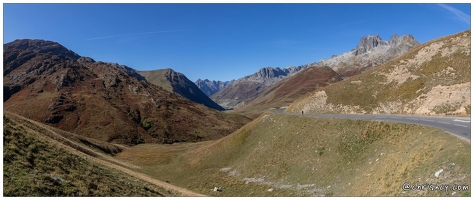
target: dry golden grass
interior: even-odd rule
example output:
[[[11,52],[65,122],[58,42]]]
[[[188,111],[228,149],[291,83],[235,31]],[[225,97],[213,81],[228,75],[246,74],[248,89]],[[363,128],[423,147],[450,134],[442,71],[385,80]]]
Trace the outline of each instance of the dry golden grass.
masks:
[[[117,155],[117,158],[142,166],[140,172],[207,195],[216,196],[470,196],[470,190],[446,194],[439,192],[425,191],[421,193],[404,191],[400,188],[405,181],[413,182],[420,181],[433,184],[449,184],[470,185],[470,144],[440,130],[416,125],[356,120],[317,119],[298,116],[279,115],[266,112],[258,118],[227,137],[218,140],[201,143],[187,143],[172,145],[163,145],[149,144],[132,147]],[[438,179],[433,174],[440,169],[445,169]],[[223,187],[222,192],[212,192],[213,187]]]

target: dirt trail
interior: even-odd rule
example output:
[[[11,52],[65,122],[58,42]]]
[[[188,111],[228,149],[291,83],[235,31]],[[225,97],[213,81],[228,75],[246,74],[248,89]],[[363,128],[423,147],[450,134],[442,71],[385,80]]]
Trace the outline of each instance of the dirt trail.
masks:
[[[58,146],[70,150],[68,151],[79,156],[85,158],[101,165],[121,171],[127,174],[158,186],[163,188],[172,192],[178,196],[185,196],[192,197],[205,196],[205,195],[188,190],[187,189],[172,185],[168,183],[154,179],[144,174],[137,172],[131,170],[113,163],[106,161],[107,160],[118,163],[122,164],[122,162],[111,157],[108,157],[104,155],[99,155],[100,159],[86,154],[71,147],[60,142],[38,133],[37,131],[31,130],[34,132],[47,139]],[[50,132],[59,137],[72,143],[78,144],[77,143],[66,138],[57,133],[53,130],[47,127],[47,125],[42,124],[33,120],[31,120],[16,114],[3,111],[22,120],[28,121]],[[125,166],[128,166],[124,162]],[[28,129],[28,127],[24,127]]]

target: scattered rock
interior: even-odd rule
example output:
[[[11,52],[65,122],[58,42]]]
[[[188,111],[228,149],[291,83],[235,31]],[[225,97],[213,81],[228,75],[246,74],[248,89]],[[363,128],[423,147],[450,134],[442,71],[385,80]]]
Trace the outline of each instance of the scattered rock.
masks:
[[[223,188],[224,187],[214,187],[213,191],[216,192],[221,192]]]
[[[271,188],[266,191],[271,192],[273,191],[273,188]]]
[[[443,172],[443,169],[441,169],[436,172],[435,173],[435,177],[437,177],[438,178],[440,173]]]

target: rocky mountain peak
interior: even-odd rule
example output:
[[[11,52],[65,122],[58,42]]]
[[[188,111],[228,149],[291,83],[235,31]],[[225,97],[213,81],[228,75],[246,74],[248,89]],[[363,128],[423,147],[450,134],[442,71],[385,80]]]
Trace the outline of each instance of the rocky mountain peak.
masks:
[[[266,67],[261,69],[256,73],[254,75],[255,77],[262,78],[272,78],[281,76],[285,76],[288,74],[285,71],[279,68]]]
[[[14,53],[24,52],[26,51],[31,52],[35,54],[49,54],[75,60],[80,58],[81,56],[59,44],[60,43],[45,40],[31,39],[23,39],[21,40],[16,40],[10,43],[4,45],[4,51],[8,51]]]
[[[402,44],[414,44],[418,45],[419,44],[411,34],[400,36],[399,36],[396,34],[395,34],[391,36],[389,43],[390,47],[393,48],[398,46]]]
[[[355,50],[354,54],[355,56],[363,54],[371,50],[380,45],[387,45],[388,43],[382,39],[379,35],[373,35],[375,36],[368,35],[370,36],[365,36],[361,38],[358,45]]]

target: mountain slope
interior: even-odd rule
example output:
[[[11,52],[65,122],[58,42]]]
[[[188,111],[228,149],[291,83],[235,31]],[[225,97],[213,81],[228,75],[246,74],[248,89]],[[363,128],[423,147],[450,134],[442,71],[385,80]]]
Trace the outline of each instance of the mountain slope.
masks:
[[[200,143],[192,146],[185,144],[175,145],[172,152],[163,145],[141,145],[130,148],[116,156],[129,162],[141,166],[154,175],[171,179],[173,183],[201,193],[216,196],[470,196],[471,188],[463,191],[436,192],[432,191],[405,191],[400,187],[408,181],[414,184],[420,180],[429,184],[470,185],[471,178],[470,143],[437,129],[412,124],[394,123],[375,121],[315,118],[298,115],[284,115],[266,112],[234,133],[218,140]],[[138,154],[147,155],[148,160],[138,159],[134,155]],[[213,192],[212,187],[222,187],[222,192]],[[444,169],[436,178],[435,173],[441,169]]]
[[[306,68],[313,66],[327,66],[331,68],[342,76],[347,77],[353,76],[373,67],[380,65],[406,52],[419,44],[411,35],[399,36],[394,34],[389,41],[384,41],[379,35],[362,37],[357,47],[350,51],[329,59],[296,67],[289,67],[284,69],[267,67],[261,69],[257,72],[251,75],[238,79],[220,91],[211,96],[215,102],[224,107],[238,109],[242,107],[258,97],[265,90],[277,82],[293,75]]]
[[[125,66],[112,63],[97,62],[90,58],[81,57],[57,43],[40,40],[17,40],[4,45],[4,109],[47,124],[88,137],[115,143],[136,144],[146,142],[172,143],[173,142],[206,140],[219,138],[232,132],[247,122],[247,119],[218,112],[169,92],[148,82],[134,70]]]
[[[3,196],[75,196],[176,196],[162,188],[93,161],[99,153],[90,148],[90,144],[88,139],[82,138],[78,141],[71,141],[60,136],[47,135],[48,130],[20,118],[4,112],[3,123],[4,153],[3,164]],[[72,147],[77,147],[82,146],[75,151]],[[70,144],[65,145],[61,141]],[[114,146],[109,144],[103,146]]]
[[[332,58],[318,62],[317,65],[324,66],[328,66],[343,76],[348,77],[359,74],[363,71],[382,64],[401,55],[419,44],[412,35],[397,36],[396,34],[391,37],[389,41],[384,41],[379,35],[371,36],[365,36],[361,38],[357,47],[350,51],[337,56],[333,56]]]
[[[235,112],[254,118],[258,117],[262,112],[270,108],[276,108],[283,107],[288,105],[298,98],[309,92],[311,92],[321,87],[324,87],[335,82],[343,80],[341,76],[330,68],[328,67],[315,66],[313,67],[309,67],[292,76],[277,82],[261,93],[261,95],[254,100],[250,101],[240,109],[235,110]]]
[[[288,76],[290,76],[298,72],[303,69],[309,67],[305,64],[304,66],[292,67],[282,69],[269,67],[260,69],[259,71],[255,73],[236,80],[231,83],[223,89],[216,93],[211,96],[214,101],[220,105],[226,108],[232,108],[236,109],[241,107],[250,101],[256,98],[266,89],[270,87],[270,86]]]
[[[223,89],[228,85],[234,81],[235,80],[229,81],[214,81],[216,80],[211,81],[207,79],[203,80],[202,79],[198,79],[195,83],[199,88],[202,91],[209,97],[216,93],[217,92]]]
[[[206,95],[192,82],[183,74],[175,71],[171,69],[161,69],[163,70],[142,71],[138,71],[138,73],[151,83],[162,87],[170,92],[176,93],[188,99],[197,103],[203,104],[208,107],[218,110],[225,110],[220,106],[214,102]]]
[[[416,47],[399,57],[385,64],[367,71],[357,76],[352,77],[328,86],[305,96],[295,101],[288,107],[287,112],[299,112],[303,111],[310,113],[379,113],[429,115],[470,115],[470,65],[471,61],[470,42],[471,31],[469,30],[461,33],[437,39]]]

